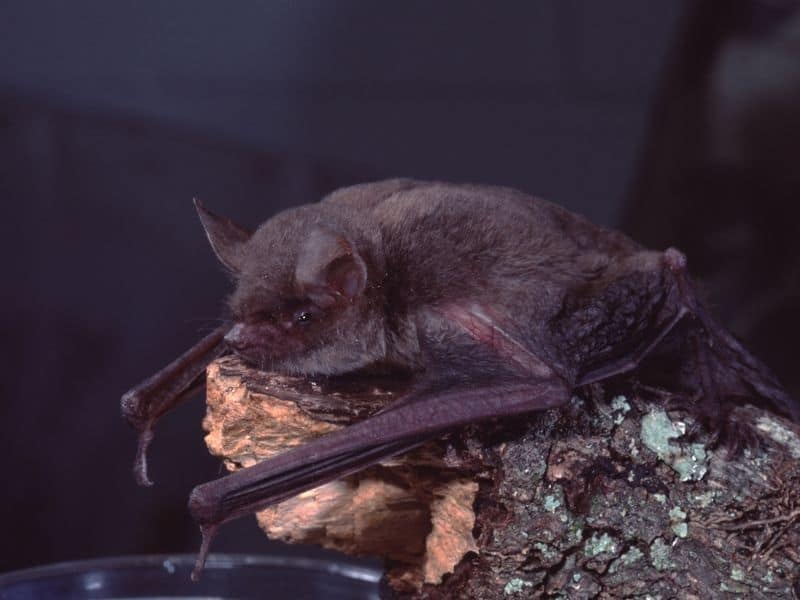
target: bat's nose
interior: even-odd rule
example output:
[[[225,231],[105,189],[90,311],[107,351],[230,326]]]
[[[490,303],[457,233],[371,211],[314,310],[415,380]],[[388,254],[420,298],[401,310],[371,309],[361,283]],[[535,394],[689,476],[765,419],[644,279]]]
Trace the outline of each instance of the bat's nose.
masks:
[[[251,361],[256,363],[260,360],[264,345],[263,339],[259,340],[260,336],[256,335],[251,326],[241,323],[236,323],[224,337],[224,342],[229,349],[238,356],[249,362]]]
[[[224,337],[224,341],[228,346],[232,348],[236,348],[242,341],[244,337],[244,325],[240,323],[237,323],[228,331]]]
[[[279,333],[277,327],[269,323],[236,323],[228,332],[224,338],[225,344],[235,352],[245,354],[253,350],[262,349],[271,344],[271,343]]]

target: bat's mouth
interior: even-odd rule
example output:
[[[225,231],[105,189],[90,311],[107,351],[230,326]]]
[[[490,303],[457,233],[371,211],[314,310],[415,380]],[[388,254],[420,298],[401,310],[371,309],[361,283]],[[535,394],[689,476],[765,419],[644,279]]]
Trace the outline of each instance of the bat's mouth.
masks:
[[[234,324],[225,336],[224,341],[227,349],[252,366],[265,370],[286,355],[299,350],[296,340],[290,338],[277,326],[269,322],[251,323],[239,323]]]

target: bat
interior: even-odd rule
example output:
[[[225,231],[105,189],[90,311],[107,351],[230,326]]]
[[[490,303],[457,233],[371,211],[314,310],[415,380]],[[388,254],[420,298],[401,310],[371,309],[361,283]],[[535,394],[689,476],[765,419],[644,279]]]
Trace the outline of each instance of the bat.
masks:
[[[261,370],[304,375],[366,374],[377,367],[411,374],[411,389],[377,414],[260,463],[196,487],[190,495],[189,509],[202,530],[203,542],[193,578],[198,576],[215,532],[221,524],[406,451],[470,423],[560,407],[581,387],[624,375],[663,380],[702,422],[734,445],[746,436],[747,424],[737,422],[731,409],[741,402],[757,403],[798,422],[800,409],[766,367],[711,317],[688,274],[684,255],[673,247],[662,252],[645,249],[619,232],[598,226],[549,202],[508,188],[393,180],[344,188],[315,203],[278,213],[252,233],[194,202],[212,249],[235,281],[225,323],[172,363],[122,397],[122,413],[141,434],[134,469],[138,482],[148,484],[146,452],[156,420],[202,385],[207,364],[230,351]]]

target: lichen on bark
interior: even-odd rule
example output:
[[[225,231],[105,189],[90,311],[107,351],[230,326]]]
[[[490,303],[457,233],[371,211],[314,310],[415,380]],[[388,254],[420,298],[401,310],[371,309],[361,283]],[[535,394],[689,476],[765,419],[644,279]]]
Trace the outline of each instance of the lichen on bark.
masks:
[[[635,597],[666,598],[792,598],[800,589],[800,431],[797,426],[753,407],[738,408],[737,418],[756,424],[761,443],[730,458],[722,449],[710,449],[703,434],[689,442],[684,434],[696,427],[687,414],[668,410],[635,394],[604,399],[599,391],[590,403],[577,397],[564,409],[471,426],[409,454],[300,495],[259,513],[259,524],[269,536],[292,542],[315,543],[352,554],[382,557],[386,565],[384,596],[399,598],[614,598]],[[376,412],[400,393],[369,383],[348,387],[259,373],[228,357],[211,365],[208,380],[207,444],[232,469],[247,466],[301,442]]]

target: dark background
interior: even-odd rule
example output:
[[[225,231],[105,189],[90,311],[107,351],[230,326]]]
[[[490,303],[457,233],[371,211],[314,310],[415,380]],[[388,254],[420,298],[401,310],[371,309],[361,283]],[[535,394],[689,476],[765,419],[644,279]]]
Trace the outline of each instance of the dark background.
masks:
[[[213,327],[229,285],[209,250],[190,204],[193,197],[251,227],[284,207],[312,201],[342,185],[393,176],[504,184],[550,198],[603,224],[618,226],[651,247],[679,246],[689,253],[690,266],[703,280],[719,315],[798,392],[796,357],[800,279],[797,214],[800,125],[800,35],[794,2],[589,0],[544,0],[524,3],[218,2],[121,3],[49,1],[0,3],[0,188],[4,268],[1,329],[0,419],[2,465],[0,571],[48,562],[132,553],[195,551],[200,539],[185,507],[190,488],[220,473],[201,440],[202,400],[187,403],[160,423],[150,456],[155,488],[136,488],[130,473],[136,437],[119,417],[118,398],[128,387],[157,370]],[[223,529],[214,550],[268,552],[276,549],[248,518]]]

